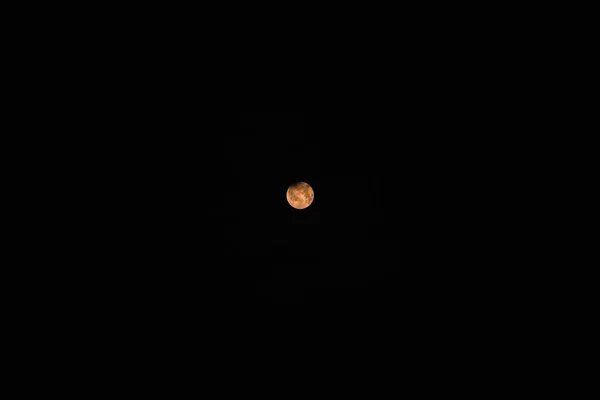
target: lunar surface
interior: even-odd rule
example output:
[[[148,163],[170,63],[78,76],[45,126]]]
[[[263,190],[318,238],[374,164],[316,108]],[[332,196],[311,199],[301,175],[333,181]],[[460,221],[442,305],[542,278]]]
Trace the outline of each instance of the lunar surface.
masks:
[[[289,204],[293,207],[297,209],[304,209],[310,206],[314,199],[314,194],[313,190],[311,186],[304,182],[298,182],[293,184],[288,188],[286,196]]]

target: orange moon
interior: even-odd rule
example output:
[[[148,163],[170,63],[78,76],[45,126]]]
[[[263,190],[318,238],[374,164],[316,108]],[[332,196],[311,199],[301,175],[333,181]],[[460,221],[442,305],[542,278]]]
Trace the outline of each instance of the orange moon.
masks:
[[[288,189],[286,195],[288,203],[295,209],[304,209],[310,206],[314,199],[314,192],[311,186],[304,182],[298,182],[291,185]]]

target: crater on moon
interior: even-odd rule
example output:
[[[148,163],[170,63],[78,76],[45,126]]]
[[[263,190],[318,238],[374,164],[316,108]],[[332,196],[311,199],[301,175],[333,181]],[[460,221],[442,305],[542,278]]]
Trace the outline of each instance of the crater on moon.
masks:
[[[288,189],[286,195],[289,204],[293,207],[297,209],[304,209],[311,205],[314,199],[314,192],[311,186],[304,182],[298,182],[291,185]]]

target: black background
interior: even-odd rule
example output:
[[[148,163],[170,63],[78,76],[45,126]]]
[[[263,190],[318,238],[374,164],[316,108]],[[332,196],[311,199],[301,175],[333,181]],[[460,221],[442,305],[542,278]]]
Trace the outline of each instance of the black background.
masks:
[[[516,150],[528,155],[519,136],[521,124],[511,118],[517,94],[501,97],[492,83],[507,74],[486,74],[484,67],[468,63],[478,74],[453,66],[451,60],[429,60],[424,57],[404,57],[401,65],[381,74],[379,68],[388,62],[374,62],[371,72],[344,75],[335,67],[306,97],[307,111],[274,111],[222,110],[228,106],[207,107],[202,103],[215,102],[200,88],[193,88],[187,76],[201,76],[198,68],[191,73],[159,74],[171,91],[142,79],[139,84],[145,91],[138,91],[126,76],[116,81],[115,89],[100,82],[107,94],[85,86],[98,100],[93,105],[73,99],[83,110],[69,108],[67,122],[74,125],[75,137],[64,140],[64,149],[82,159],[67,163],[64,169],[76,177],[67,183],[69,197],[55,183],[63,174],[50,175],[51,188],[39,192],[55,222],[44,224],[48,232],[34,231],[56,241],[45,249],[27,249],[45,257],[42,286],[49,287],[50,297],[64,295],[67,304],[81,304],[81,315],[94,315],[89,297],[101,312],[128,322],[146,315],[151,322],[161,315],[211,330],[216,324],[204,324],[204,314],[230,303],[236,308],[251,304],[369,304],[375,309],[391,307],[390,324],[412,312],[420,321],[431,319],[447,334],[446,321],[462,313],[479,325],[479,315],[493,315],[492,307],[514,301],[516,291],[527,286],[521,265],[535,262],[535,256],[525,260],[509,249],[528,248],[532,239],[521,222],[513,223],[510,204],[522,204],[522,191],[503,191]],[[295,181],[306,181],[315,189],[315,201],[307,210],[296,210],[286,204],[285,189]],[[54,201],[67,208],[75,224],[66,224]],[[201,81],[212,81],[225,94],[234,93],[220,87],[223,80],[206,75]],[[63,122],[47,123],[47,131],[64,131]],[[247,327],[233,330],[238,337],[246,334]],[[46,285],[48,275],[61,285]],[[224,319],[231,319],[230,312],[216,312]],[[50,157],[61,160],[60,153],[50,152]],[[430,46],[417,46],[429,53]]]

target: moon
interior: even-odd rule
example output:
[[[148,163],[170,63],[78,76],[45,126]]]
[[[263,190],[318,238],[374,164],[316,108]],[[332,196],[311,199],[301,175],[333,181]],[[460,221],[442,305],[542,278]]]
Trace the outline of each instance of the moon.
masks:
[[[295,209],[304,209],[310,206],[314,199],[314,192],[311,186],[304,182],[298,182],[291,185],[288,189],[286,195],[288,203]]]

